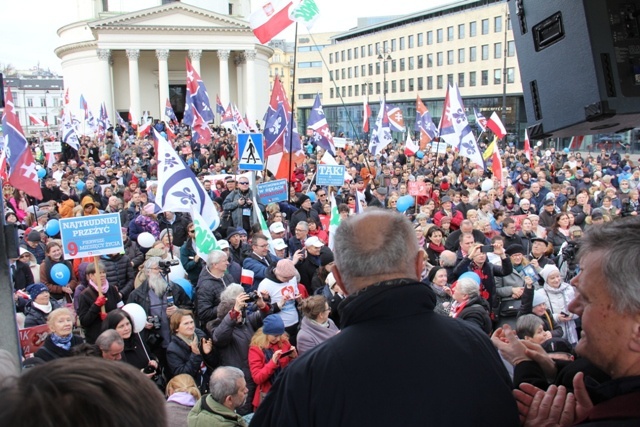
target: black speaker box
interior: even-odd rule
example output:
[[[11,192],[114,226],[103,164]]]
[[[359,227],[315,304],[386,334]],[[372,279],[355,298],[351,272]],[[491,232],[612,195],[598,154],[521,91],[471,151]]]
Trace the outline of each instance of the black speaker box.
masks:
[[[508,0],[512,26],[521,76],[530,138],[537,139],[548,137],[565,137],[603,133],[623,132],[640,126],[640,0]]]

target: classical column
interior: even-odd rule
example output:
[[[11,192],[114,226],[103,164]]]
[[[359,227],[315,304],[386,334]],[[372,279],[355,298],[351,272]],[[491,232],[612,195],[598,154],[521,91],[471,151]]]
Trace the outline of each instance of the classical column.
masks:
[[[202,54],[202,50],[198,49],[190,49],[189,51],[189,55],[190,61],[193,67],[198,74],[202,77],[202,74],[200,68],[200,61]]]
[[[240,110],[241,114],[246,113],[246,104],[244,96],[244,76],[243,72],[244,70],[245,58],[243,52],[236,52],[234,56],[234,63],[236,67],[236,82],[237,92],[236,97],[238,109]]]
[[[228,61],[230,54],[230,50],[218,50],[217,53],[219,59],[220,89],[220,93],[221,101],[225,107],[231,101],[230,97],[229,82],[229,70]]]
[[[168,64],[169,50],[165,49],[156,49],[156,56],[158,60],[158,64],[159,92],[159,113],[157,116],[160,120],[164,115],[164,110],[166,102],[169,96],[169,87],[168,68]]]
[[[127,49],[126,52],[129,64],[129,75],[130,97],[130,101],[129,110],[134,123],[138,123],[141,117],[140,102],[140,89],[139,74],[138,61],[140,54],[140,49]]]
[[[99,77],[101,97],[99,101],[105,103],[106,111],[109,116],[113,115],[111,71],[111,65],[110,61],[111,57],[111,51],[108,49],[97,49],[97,53],[100,63]]]
[[[250,120],[256,120],[257,118],[255,107],[255,102],[252,101],[256,98],[256,79],[255,66],[256,50],[246,50],[244,54],[246,61],[246,73],[245,96],[245,104],[246,112]]]

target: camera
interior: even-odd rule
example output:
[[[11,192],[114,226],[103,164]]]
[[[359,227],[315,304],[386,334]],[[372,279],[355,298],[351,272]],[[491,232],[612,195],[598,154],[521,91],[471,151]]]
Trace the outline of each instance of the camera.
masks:
[[[255,302],[260,298],[260,294],[259,296],[258,291],[253,291],[247,294],[248,296],[247,302]]]
[[[492,245],[482,245],[481,248],[481,252],[484,253],[489,253],[494,251],[494,246]]]
[[[153,325],[153,329],[159,330],[161,327],[161,322],[159,317],[157,316],[148,316],[147,318],[147,322]]]
[[[160,261],[158,264],[159,267],[163,269],[170,269],[171,266],[175,266],[179,265],[179,260],[175,259],[170,259],[172,260]]]
[[[155,367],[151,365],[147,365],[143,370],[144,375],[145,374],[149,374],[154,373],[154,375],[157,371]]]

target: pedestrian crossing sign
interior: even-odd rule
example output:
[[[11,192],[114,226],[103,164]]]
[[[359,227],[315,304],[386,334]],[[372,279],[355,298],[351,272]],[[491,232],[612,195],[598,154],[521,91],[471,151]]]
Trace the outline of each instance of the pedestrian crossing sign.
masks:
[[[239,169],[244,170],[253,170],[260,171],[264,169],[264,164],[263,160],[264,154],[263,139],[263,135],[259,133],[248,133],[244,134],[238,134],[238,147]]]

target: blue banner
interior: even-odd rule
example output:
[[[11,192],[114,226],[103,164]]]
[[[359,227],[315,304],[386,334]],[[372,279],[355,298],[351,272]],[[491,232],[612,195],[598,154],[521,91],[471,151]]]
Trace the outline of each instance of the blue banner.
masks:
[[[344,185],[345,171],[345,165],[323,165],[321,164],[317,166],[316,184],[320,186],[332,186],[341,187]]]
[[[106,214],[60,219],[60,234],[62,242],[64,258],[69,259],[88,257],[119,253],[124,251],[121,229],[120,215],[117,213]]]
[[[283,180],[278,180],[261,183],[257,185],[257,195],[261,203],[266,205],[270,203],[285,201],[288,199],[288,185],[286,179],[281,179]]]

